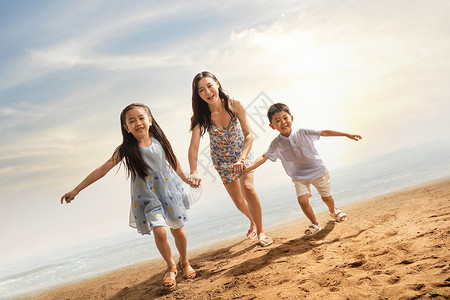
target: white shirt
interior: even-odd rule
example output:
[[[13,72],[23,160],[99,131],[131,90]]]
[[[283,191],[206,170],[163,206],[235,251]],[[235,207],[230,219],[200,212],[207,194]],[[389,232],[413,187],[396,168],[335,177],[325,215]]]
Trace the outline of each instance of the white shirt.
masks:
[[[295,129],[293,128],[288,138],[280,134],[273,140],[265,154],[270,160],[275,162],[279,157],[287,174],[294,180],[310,180],[322,177],[328,172],[315,147],[314,146],[314,142],[320,138],[321,132],[320,130],[304,129]]]

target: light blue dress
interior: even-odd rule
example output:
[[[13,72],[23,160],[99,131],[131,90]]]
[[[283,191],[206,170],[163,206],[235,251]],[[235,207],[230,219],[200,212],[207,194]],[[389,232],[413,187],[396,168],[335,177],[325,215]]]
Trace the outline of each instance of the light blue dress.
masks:
[[[186,209],[189,209],[193,201],[190,192],[189,197],[182,185],[182,181],[172,168],[167,162],[164,150],[159,142],[156,138],[152,137],[152,145],[146,148],[140,147],[142,154],[144,160],[151,169],[150,174],[144,179],[137,177],[131,178],[131,193],[130,226],[137,229],[140,234],[150,234],[153,228],[157,226],[168,226],[175,229],[180,228],[184,226],[184,222],[188,220]]]

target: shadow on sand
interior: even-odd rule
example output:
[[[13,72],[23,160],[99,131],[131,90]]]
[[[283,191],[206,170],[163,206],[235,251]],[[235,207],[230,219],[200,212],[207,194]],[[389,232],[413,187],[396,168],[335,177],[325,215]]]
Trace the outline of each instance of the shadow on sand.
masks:
[[[275,240],[273,245],[269,247],[267,253],[261,256],[245,260],[239,264],[231,267],[227,267],[228,262],[259,246],[255,243],[236,252],[230,251],[246,241],[239,242],[226,247],[221,248],[208,251],[204,253],[199,257],[190,261],[197,272],[196,284],[204,281],[210,281],[213,277],[220,276],[233,277],[248,274],[259,270],[270,264],[275,262],[280,259],[302,254],[308,252],[321,245],[337,243],[343,240],[356,237],[368,229],[361,230],[356,234],[342,238],[338,238],[328,241],[322,241],[334,228],[336,223],[333,221],[329,221],[322,231],[311,237],[305,236],[295,239],[287,241],[281,244],[277,245]],[[172,293],[175,289],[169,289],[162,287],[162,279],[164,275],[164,270],[152,276],[143,282],[131,287],[126,287],[119,291],[116,295],[110,298],[115,300],[122,299],[151,299]],[[211,262],[215,263],[215,267],[210,269],[202,267]],[[181,278],[180,273],[177,278]]]

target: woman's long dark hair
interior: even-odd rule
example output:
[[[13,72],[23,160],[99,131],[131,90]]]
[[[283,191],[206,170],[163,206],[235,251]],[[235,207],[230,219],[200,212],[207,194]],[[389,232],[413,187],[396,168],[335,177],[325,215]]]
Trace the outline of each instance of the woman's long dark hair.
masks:
[[[230,99],[229,95],[223,90],[221,85],[217,78],[211,73],[206,71],[203,71],[195,76],[192,83],[192,106],[193,114],[191,118],[191,122],[190,131],[194,129],[197,124],[200,124],[202,136],[212,125],[211,116],[208,105],[205,101],[200,98],[198,91],[198,84],[201,79],[207,77],[211,78],[216,81],[219,87],[218,89],[219,93],[219,98],[225,102],[225,108],[229,115],[233,118],[233,114],[229,107],[228,103]]]
[[[124,108],[120,116],[121,129],[123,138],[122,144],[116,148],[116,153],[117,151],[122,162],[124,158],[128,176],[131,174],[134,179],[137,176],[145,180],[145,177],[148,176],[151,169],[144,160],[137,141],[131,133],[128,133],[124,126],[126,123],[125,116],[127,112],[134,108],[139,107],[144,108],[151,120],[152,125],[150,126],[149,131],[150,135],[158,140],[162,146],[164,150],[166,158],[169,163],[174,170],[177,170],[177,163],[178,161],[174,153],[170,143],[167,139],[164,133],[156,121],[147,105],[139,103],[133,103]]]

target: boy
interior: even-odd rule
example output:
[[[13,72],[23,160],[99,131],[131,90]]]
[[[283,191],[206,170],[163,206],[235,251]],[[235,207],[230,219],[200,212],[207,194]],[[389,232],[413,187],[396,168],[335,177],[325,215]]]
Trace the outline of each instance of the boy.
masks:
[[[302,210],[306,216],[312,223],[305,231],[305,235],[311,236],[322,230],[309,203],[309,197],[311,196],[310,183],[317,189],[322,199],[328,207],[330,215],[338,222],[345,222],[348,216],[334,206],[334,201],[331,195],[330,178],[329,172],[320,158],[317,151],[314,146],[313,142],[317,140],[322,136],[344,136],[357,141],[363,138],[357,135],[328,130],[324,130],[320,131],[307,129],[292,129],[293,118],[287,105],[281,103],[277,103],[270,106],[267,114],[271,128],[280,132],[280,133],[271,143],[267,152],[257,159],[250,165],[244,168],[244,172],[248,172],[258,167],[269,159],[274,162],[279,157],[286,172],[292,179],[294,183],[298,200]]]

